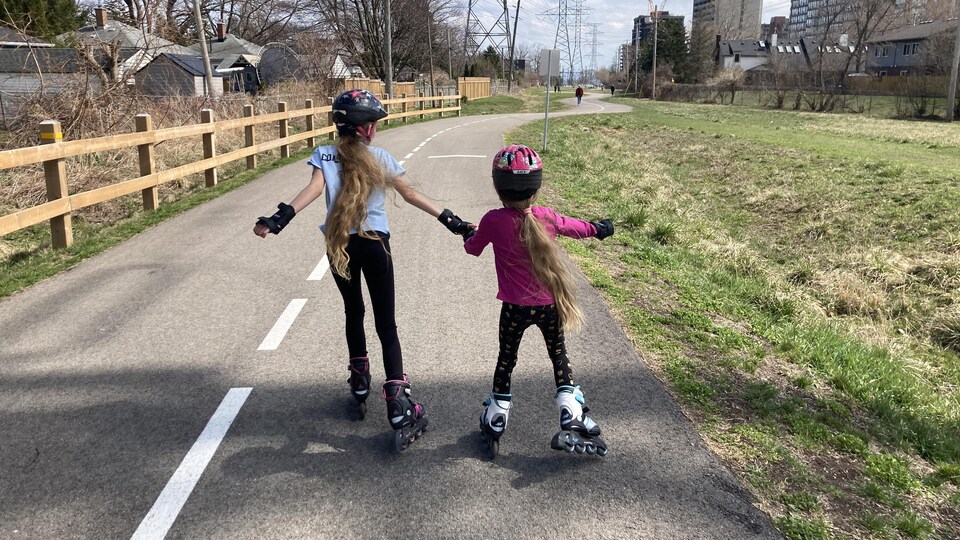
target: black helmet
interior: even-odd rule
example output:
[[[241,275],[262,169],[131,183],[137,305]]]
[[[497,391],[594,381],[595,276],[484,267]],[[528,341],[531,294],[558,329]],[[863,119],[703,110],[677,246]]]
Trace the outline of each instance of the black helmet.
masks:
[[[359,126],[371,122],[375,122],[389,115],[383,108],[381,103],[371,92],[361,89],[355,89],[343,92],[335,98],[332,105],[333,121],[339,128],[343,125],[348,126]]]

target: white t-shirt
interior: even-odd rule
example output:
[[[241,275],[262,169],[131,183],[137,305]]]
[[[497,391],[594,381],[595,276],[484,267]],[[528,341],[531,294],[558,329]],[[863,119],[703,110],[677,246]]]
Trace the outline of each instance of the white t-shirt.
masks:
[[[316,168],[320,168],[323,173],[325,182],[325,195],[328,214],[342,186],[340,159],[336,144],[317,147],[307,163]],[[390,234],[385,208],[385,190],[380,188],[372,191],[367,207],[367,217],[361,228],[366,231],[377,231]],[[369,146],[368,149],[373,153],[377,160],[385,170],[390,179],[404,175],[406,171],[393,156],[381,148]],[[319,228],[325,232],[326,222]],[[350,234],[358,233],[357,229],[351,229]]]

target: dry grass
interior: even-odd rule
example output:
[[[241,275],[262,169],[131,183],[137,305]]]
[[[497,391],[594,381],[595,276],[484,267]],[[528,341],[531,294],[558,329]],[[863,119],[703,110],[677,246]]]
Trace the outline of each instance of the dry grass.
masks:
[[[278,87],[255,98],[243,94],[231,95],[219,100],[186,97],[152,98],[123,90],[115,91],[109,96],[90,96],[78,90],[54,96],[36,96],[25,105],[7,138],[2,141],[0,150],[32,145],[36,141],[39,122],[54,118],[61,122],[65,140],[96,137],[134,131],[134,116],[141,113],[150,113],[155,130],[199,123],[201,109],[212,109],[216,120],[242,117],[243,105],[253,104],[257,115],[276,112],[278,102],[287,101],[289,111],[304,107],[305,99],[314,99],[315,105],[324,104],[332,89],[299,83]],[[82,155],[66,160],[68,191],[75,194],[139,177],[139,165],[136,148]],[[34,165],[0,171],[0,215],[35,206],[47,201],[42,166]],[[95,226],[128,217],[140,210],[140,195],[130,195],[81,209],[74,214],[74,219]],[[201,142],[198,138],[169,140],[155,146],[156,171],[167,170],[203,159]],[[203,175],[192,175],[159,186],[160,204],[167,204],[203,187]],[[38,248],[36,236],[14,234],[0,238],[0,262],[18,251],[31,251]],[[244,147],[244,137],[242,128],[217,134],[217,153],[225,153]],[[264,141],[279,136],[275,123],[258,126],[257,140]],[[245,162],[241,160],[222,167],[219,172],[222,179],[245,169]],[[295,119],[290,122],[291,133],[305,129],[304,119]],[[261,154],[261,161],[275,159],[280,153],[276,150]]]

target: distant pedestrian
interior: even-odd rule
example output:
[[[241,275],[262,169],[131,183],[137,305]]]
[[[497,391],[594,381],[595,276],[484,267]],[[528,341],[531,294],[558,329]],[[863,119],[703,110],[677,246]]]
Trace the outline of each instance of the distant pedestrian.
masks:
[[[615,91],[615,89],[614,85],[611,84],[610,87],[611,96],[613,96]]]
[[[577,102],[579,106],[581,103],[584,92],[582,85],[578,85],[576,89],[575,94],[577,98]]]
[[[571,452],[605,455],[608,447],[600,437],[600,426],[588,416],[581,387],[575,385],[565,345],[564,330],[578,330],[583,320],[575,295],[576,282],[559,251],[556,241],[558,235],[579,239],[594,237],[602,239],[615,233],[613,225],[609,219],[589,222],[564,216],[547,207],[533,206],[542,182],[542,161],[535,151],[522,145],[512,145],[500,150],[494,159],[492,169],[493,184],[503,206],[486,212],[473,235],[465,241],[464,250],[471,255],[480,256],[487,244],[492,244],[499,289],[497,297],[503,302],[499,321],[499,354],[493,378],[492,392],[481,415],[481,428],[486,438],[490,457],[495,457],[499,448],[499,439],[506,427],[511,405],[511,375],[517,362],[520,342],[525,330],[532,325],[537,326],[543,334],[556,385],[555,401],[559,412],[560,431],[551,440],[551,448]]]

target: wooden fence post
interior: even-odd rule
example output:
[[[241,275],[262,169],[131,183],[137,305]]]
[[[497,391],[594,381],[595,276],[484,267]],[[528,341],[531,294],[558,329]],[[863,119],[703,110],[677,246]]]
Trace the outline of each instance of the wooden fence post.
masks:
[[[305,102],[305,108],[310,112],[305,116],[306,127],[306,131],[310,132],[314,131],[314,120],[315,116],[313,112],[313,100],[308,98]],[[311,136],[306,140],[307,148],[313,149],[315,145],[315,138]]]
[[[424,115],[422,111],[426,108],[426,102],[423,100],[424,96],[424,92],[419,92],[419,97],[421,98],[419,104],[419,108],[421,112],[419,115],[419,120],[424,120]]]
[[[43,162],[44,173],[46,184],[48,202],[68,196],[68,189],[66,179],[66,171],[64,159],[55,159]],[[52,218],[50,222],[51,228],[52,244],[54,248],[66,248],[71,246],[73,242],[72,225],[71,215],[69,211],[65,214]],[[40,123],[40,144],[62,144],[62,133],[60,123],[54,120],[47,120]]]
[[[216,154],[216,137],[215,132],[202,134],[203,144],[203,153],[204,159],[214,158]],[[214,187],[217,183],[217,167],[212,167],[204,171],[205,177],[205,183],[206,187]],[[213,109],[203,109],[201,112],[201,123],[214,124]]]
[[[249,125],[244,128],[245,141],[244,146],[247,147],[251,147],[255,145],[255,125]],[[246,166],[248,170],[256,169],[257,165],[257,155],[255,154],[246,157]],[[252,118],[255,114],[254,105],[248,104],[243,107],[243,116],[246,118]]]
[[[388,114],[389,116],[390,111],[390,105],[388,104],[384,104],[384,107]],[[389,117],[388,118],[384,120],[384,125],[390,126],[390,121]],[[384,94],[385,98],[385,100],[389,100],[391,98],[390,94]]]
[[[287,137],[289,133],[289,127],[288,120],[283,119],[279,121],[279,136],[282,140]],[[281,158],[286,158],[290,156],[289,145],[287,144],[280,145],[280,154]],[[278,112],[282,113],[287,111],[287,102],[278,102]]]
[[[442,90],[438,92],[440,99],[439,103],[440,107],[439,118],[443,118],[444,114],[442,110],[445,104],[444,100],[443,99],[443,92]]]
[[[148,176],[155,172],[154,143],[148,143],[146,144],[138,145],[139,169],[141,176]],[[159,205],[157,185],[142,189],[142,198],[145,211],[157,209]],[[135,116],[135,130],[139,132],[153,131],[152,118],[150,114],[143,113]]]
[[[406,115],[408,108],[408,101],[403,101],[401,106],[401,110],[403,114],[402,123],[406,124],[408,120]],[[401,93],[401,98],[406,99],[408,94],[405,93]]]
[[[333,114],[332,110],[327,113],[327,123],[328,127],[335,127],[333,120]],[[337,134],[335,129],[328,134],[328,141],[334,141]],[[332,106],[335,97],[331,96],[329,99],[329,102]]]

